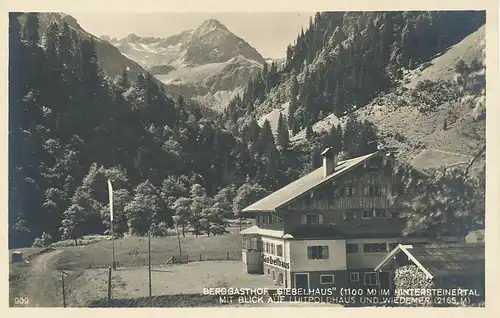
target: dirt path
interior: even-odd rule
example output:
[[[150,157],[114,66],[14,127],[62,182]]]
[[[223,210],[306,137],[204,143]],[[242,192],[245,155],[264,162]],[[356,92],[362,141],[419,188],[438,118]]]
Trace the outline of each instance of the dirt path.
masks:
[[[29,303],[26,307],[55,307],[62,306],[61,283],[61,272],[53,269],[48,266],[49,262],[55,255],[59,254],[63,250],[57,250],[47,253],[41,254],[31,260],[31,267],[27,278],[24,295],[29,299]]]

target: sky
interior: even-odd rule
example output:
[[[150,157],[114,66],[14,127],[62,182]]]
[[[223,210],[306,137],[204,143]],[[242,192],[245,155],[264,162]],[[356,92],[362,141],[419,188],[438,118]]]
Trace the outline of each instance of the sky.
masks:
[[[66,12],[77,19],[82,28],[96,36],[107,35],[113,37],[121,38],[133,33],[142,36],[167,37],[189,29],[195,29],[204,21],[211,18],[219,20],[223,24],[233,33],[246,41],[260,52],[264,58],[283,58],[286,54],[286,47],[295,40],[302,27],[307,28],[310,17],[315,13],[293,12],[239,12],[233,13],[229,12],[217,13],[208,12],[204,13],[101,13],[75,12]]]

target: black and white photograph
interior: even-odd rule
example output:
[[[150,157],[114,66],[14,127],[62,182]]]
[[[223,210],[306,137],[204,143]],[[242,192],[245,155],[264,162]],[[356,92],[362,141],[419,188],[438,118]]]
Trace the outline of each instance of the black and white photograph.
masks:
[[[50,11],[8,12],[8,230],[8,307],[152,308],[205,307],[234,308],[265,307],[485,307],[486,281],[486,46],[487,10],[354,11],[316,10],[311,6],[310,12],[132,12]]]

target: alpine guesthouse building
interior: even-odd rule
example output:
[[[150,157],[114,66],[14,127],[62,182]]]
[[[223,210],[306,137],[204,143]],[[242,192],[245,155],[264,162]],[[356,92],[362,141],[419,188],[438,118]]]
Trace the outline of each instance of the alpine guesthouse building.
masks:
[[[338,287],[391,289],[391,271],[375,272],[375,267],[399,244],[418,244],[427,243],[427,238],[419,236],[402,236],[405,225],[404,215],[406,211],[400,201],[408,198],[412,191],[402,185],[393,172],[394,159],[381,152],[377,152],[343,161],[337,161],[332,149],[328,148],[322,153],[322,167],[317,169],[242,210],[242,214],[250,218],[255,218],[255,225],[240,232],[242,236],[242,257],[247,273],[267,275],[278,286],[285,288],[297,288],[310,289]],[[395,201],[389,197],[396,192],[400,195]]]

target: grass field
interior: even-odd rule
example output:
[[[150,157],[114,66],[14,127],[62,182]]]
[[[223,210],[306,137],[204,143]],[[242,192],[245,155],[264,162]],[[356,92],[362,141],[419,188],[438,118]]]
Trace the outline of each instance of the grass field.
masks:
[[[61,306],[61,269],[70,274],[65,279],[68,295],[75,295],[72,304],[83,306],[89,301],[95,300],[106,294],[107,283],[106,268],[111,265],[112,255],[112,242],[107,239],[87,245],[81,246],[60,246],[51,251],[32,258],[29,263],[10,264],[10,298],[21,296],[30,298],[30,306]],[[176,269],[187,268],[190,277],[197,277],[185,291],[193,290],[195,285],[201,286],[214,282],[209,282],[207,277],[201,277],[197,273],[204,273],[213,272],[221,274],[238,272],[237,277],[244,272],[241,262],[240,238],[235,229],[231,234],[216,236],[188,236],[180,238],[183,255],[188,255],[189,261],[208,260],[223,260],[227,262],[228,254],[233,265],[226,268],[213,262],[200,262],[171,266]],[[143,266],[148,262],[148,239],[144,237],[135,237],[130,236],[115,240],[115,259],[119,264],[119,270],[113,280],[114,288],[118,293],[123,290],[121,296],[126,298],[144,296],[144,286],[147,286],[147,267]],[[156,285],[156,292],[163,294],[168,291],[180,289],[170,287],[165,277],[179,286],[185,283],[187,278],[181,271],[172,276],[158,268],[171,257],[179,254],[178,241],[176,236],[151,238],[151,261],[155,269],[153,280],[161,283]],[[23,249],[24,257],[41,249]],[[212,264],[210,269],[197,268],[193,264]]]
[[[194,295],[203,293],[203,288],[218,287],[249,288],[273,288],[273,281],[264,275],[252,275],[245,273],[243,263],[236,261],[207,261],[203,262],[196,262],[180,265],[153,266],[152,271],[152,295]],[[92,302],[107,296],[107,279],[108,271],[104,269],[85,270],[84,273],[68,284],[68,303],[72,306],[86,306]],[[143,266],[139,267],[122,269],[112,272],[112,292],[113,298],[121,299],[147,297],[149,293],[148,284],[148,268]]]
[[[188,255],[188,259],[193,260],[199,260],[201,254],[202,260],[220,260],[227,259],[227,252],[231,260],[241,260],[241,238],[235,234],[227,234],[229,235],[213,236],[210,237],[204,236],[197,238],[193,236],[181,237],[181,247],[183,255]],[[63,248],[63,251],[55,256],[52,265],[52,269],[80,270],[91,267],[106,267],[111,264],[112,256],[112,241],[102,241],[90,245],[79,247]],[[127,237],[114,241],[115,249],[115,260],[119,263],[119,267],[141,266],[147,264],[148,258],[148,239],[144,237]],[[171,256],[179,255],[178,241],[176,236],[169,236],[165,237],[151,238],[151,262],[155,265],[160,265],[167,261]]]

